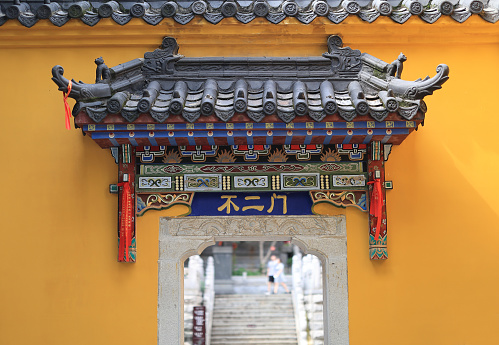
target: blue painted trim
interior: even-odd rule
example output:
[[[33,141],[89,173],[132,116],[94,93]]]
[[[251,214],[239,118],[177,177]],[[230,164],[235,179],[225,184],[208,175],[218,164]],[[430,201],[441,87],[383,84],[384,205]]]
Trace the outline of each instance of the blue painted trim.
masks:
[[[374,135],[367,135],[364,140],[363,143],[364,144],[368,144],[371,140],[373,136]]]
[[[304,144],[307,145],[311,143],[313,136],[314,135],[307,135],[304,141]]]
[[[273,135],[269,136],[268,134],[266,140],[266,145],[272,145],[273,139]]]
[[[208,124],[202,123],[195,123],[193,129],[191,123],[187,129],[187,124],[154,124],[154,131],[176,131],[193,130],[197,131],[214,130],[227,130],[227,123],[212,123]],[[272,129],[284,129],[289,130],[312,129],[314,130],[321,129],[335,130],[340,129],[347,129],[347,122],[314,122],[313,128],[307,127],[307,123],[292,123],[294,127],[289,127],[284,123],[272,123]],[[408,121],[393,121],[393,126],[387,127],[385,122],[369,121],[369,128],[368,121],[362,121],[360,122],[353,122],[353,128],[348,126],[348,129],[363,129],[406,128],[415,128],[406,126]],[[93,130],[89,131],[89,125],[84,125],[82,129],[86,132],[91,132],[108,131],[107,125],[99,124],[95,124]],[[230,123],[232,131],[243,130],[248,130],[247,123]],[[268,123],[251,123],[252,127],[250,130],[269,130]],[[136,124],[133,131],[151,131],[147,124]],[[114,124],[113,131],[129,131],[126,124]],[[349,123],[351,127],[352,122]]]
[[[287,137],[287,131],[283,130],[274,130],[272,136],[268,136],[266,131],[253,131],[253,135],[250,138],[245,131],[234,131],[231,137],[224,132],[214,132],[212,138],[226,138],[231,146],[234,139],[234,137],[243,137],[252,142],[252,137],[262,137],[266,137],[271,142],[266,144],[271,144],[273,137]],[[193,145],[195,145],[194,138],[210,138],[206,131],[202,131],[196,132],[194,136],[189,136],[187,131],[178,131],[180,132],[175,132],[173,136],[169,136],[168,132],[155,132],[154,138],[167,138],[171,141],[175,142],[175,138],[189,138]],[[348,135],[346,130],[333,130],[332,136],[363,137],[367,136],[367,129],[348,129],[353,131],[352,135]],[[149,132],[139,132],[135,132],[134,138],[130,138],[128,132],[114,132],[114,138],[119,139],[149,139]],[[311,136],[307,135],[307,131],[303,130],[293,131],[293,137],[324,137],[328,136],[326,130],[314,130]],[[108,133],[104,132],[96,132],[92,133],[92,139],[107,139],[111,140]],[[387,137],[394,135],[409,134],[409,129],[403,128],[391,128],[392,134]],[[372,136],[386,136],[386,129],[374,129]],[[351,139],[347,139],[344,143],[348,143]]]
[[[383,144],[389,141],[389,140],[393,134],[393,133],[392,131],[392,135],[387,135],[381,140],[381,144],[382,142]]]
[[[349,144],[350,141],[354,135],[349,135],[347,133],[343,141],[342,140],[342,144]]]

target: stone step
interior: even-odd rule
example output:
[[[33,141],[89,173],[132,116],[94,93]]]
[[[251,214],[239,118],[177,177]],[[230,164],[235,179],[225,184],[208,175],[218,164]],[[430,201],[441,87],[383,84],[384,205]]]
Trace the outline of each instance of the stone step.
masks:
[[[288,297],[287,296],[283,298],[283,297],[276,298],[272,297],[268,296],[270,297],[252,298],[254,299],[247,298],[243,299],[223,298],[216,298],[217,301],[220,301],[226,303],[231,303],[235,302],[239,303],[252,302],[275,303],[283,303],[292,302],[292,299]]]
[[[240,300],[234,299],[220,299],[216,298],[215,300],[215,304],[233,304],[231,303],[240,304],[253,304],[257,303],[274,304],[291,304],[292,302],[291,298],[287,299],[238,299]]]
[[[215,301],[214,307],[220,307],[224,308],[231,307],[235,308],[240,307],[270,307],[268,306],[277,307],[281,307],[279,306],[288,307],[292,307],[292,301]]]
[[[222,340],[226,341],[226,344],[231,344],[235,341],[248,340],[259,340],[266,343],[269,340],[274,340],[281,341],[285,340],[292,341],[296,341],[296,335],[292,336],[293,335],[280,334],[276,335],[268,334],[249,334],[247,335],[226,335],[212,336],[211,338],[212,342],[216,341],[220,341]]]
[[[251,298],[231,298],[215,296],[215,304],[225,304],[229,303],[246,304],[265,303],[274,304],[292,304],[292,299],[291,295],[286,295],[275,297],[271,295],[267,296],[253,295],[260,297]]]
[[[270,313],[248,314],[250,315],[245,314],[241,314],[241,310],[239,313],[229,314],[225,313],[221,314],[218,313],[214,313],[214,318],[219,319],[224,319],[228,320],[232,319],[235,320],[253,320],[251,321],[258,320],[269,320],[277,318],[283,319],[294,319],[294,315],[289,313]]]
[[[259,327],[263,326],[280,327],[284,327],[292,324],[288,321],[295,318],[290,317],[286,319],[272,320],[271,322],[267,320],[262,320],[262,318],[256,318],[249,320],[242,318],[235,319],[233,318],[215,318],[213,321],[213,326],[224,325],[232,324],[236,325],[240,325],[246,327]]]
[[[294,321],[294,319],[287,319],[274,323],[258,321],[259,320],[251,321],[243,321],[243,320],[236,322],[232,321],[225,321],[223,320],[213,324],[213,329],[225,329],[229,326],[240,329],[271,329],[269,330],[276,329],[290,329],[296,326],[290,321]]]
[[[276,325],[272,325],[265,328],[265,325],[250,322],[248,323],[236,323],[238,322],[230,323],[217,323],[212,326],[212,330],[219,330],[217,331],[237,329],[238,331],[242,331],[247,329],[252,330],[256,329],[259,330],[266,330],[283,329],[287,330],[295,328],[294,320],[287,320],[287,321]]]
[[[291,294],[279,293],[277,294],[272,294],[268,295],[262,294],[218,294],[217,293],[216,298],[221,298],[221,299],[225,298],[232,299],[251,299],[262,298],[266,299],[281,298],[289,298]]]
[[[222,310],[218,310],[213,313],[218,318],[244,318],[246,317],[251,318],[255,318],[263,320],[270,320],[274,319],[278,317],[284,317],[288,316],[293,317],[293,309],[273,310],[268,310],[264,308],[258,310],[232,309]]]
[[[212,336],[232,335],[265,334],[277,335],[281,334],[290,335],[290,329],[286,329],[279,327],[275,327],[261,328],[259,327],[243,328],[238,327],[233,329],[221,328],[212,328]],[[294,327],[290,328],[294,331]]]
[[[285,345],[297,345],[296,333],[293,307],[291,295],[281,294],[275,295],[216,295],[215,298],[211,342],[212,345],[250,345],[254,344]]]
[[[240,301],[244,302],[245,301],[253,301],[274,302],[284,302],[291,301],[291,296],[281,295],[277,295],[277,297],[275,297],[271,295],[265,296],[267,295],[255,295],[253,296],[258,296],[260,297],[250,298],[243,298],[239,299],[223,297],[224,298],[218,298],[218,296],[216,296],[217,299],[225,302]]]
[[[222,313],[227,312],[232,312],[234,313],[244,311],[245,313],[249,313],[260,312],[264,310],[270,313],[277,312],[288,312],[293,311],[293,305],[286,306],[276,305],[270,305],[262,304],[260,305],[248,305],[243,307],[239,305],[227,306],[214,306],[214,312],[218,312]]]
[[[263,342],[262,339],[250,339],[232,340],[229,342],[223,338],[219,340],[211,340],[211,345],[248,345],[252,344],[265,345],[269,344],[276,345],[297,345],[297,339],[267,339]]]

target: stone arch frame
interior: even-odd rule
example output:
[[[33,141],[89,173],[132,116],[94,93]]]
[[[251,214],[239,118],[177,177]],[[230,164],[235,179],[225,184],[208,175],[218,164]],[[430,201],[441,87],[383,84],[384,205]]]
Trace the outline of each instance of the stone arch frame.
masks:
[[[183,284],[184,270],[183,263],[189,256],[200,254],[203,250],[219,241],[250,241],[271,240],[290,241],[306,252],[318,256],[322,263],[323,271],[324,301],[324,343],[330,345],[349,345],[347,254],[346,220],[344,216],[258,216],[254,217],[240,216],[206,217],[161,218],[159,235],[158,286],[158,345],[182,345],[184,340],[183,319]]]

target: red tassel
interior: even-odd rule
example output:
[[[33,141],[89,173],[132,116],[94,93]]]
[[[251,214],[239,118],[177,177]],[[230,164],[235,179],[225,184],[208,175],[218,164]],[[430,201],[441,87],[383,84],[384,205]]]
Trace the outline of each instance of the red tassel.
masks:
[[[383,197],[381,183],[381,179],[376,179],[373,181],[367,183],[373,185],[373,186],[370,198],[370,215],[371,215],[377,218],[376,227],[375,238],[376,242],[379,238],[381,227],[382,212],[383,202]]]
[[[125,256],[125,261],[129,263],[128,249],[131,245],[132,229],[132,221],[131,217],[132,207],[132,201],[130,189],[130,182],[123,182],[118,184],[118,186],[123,187],[121,203],[121,215],[120,230],[119,253],[119,257],[121,261]]]
[[[65,109],[65,125],[67,130],[70,130],[70,118],[71,112],[70,107],[67,101],[67,97],[68,99],[70,92],[71,94],[72,86],[72,82],[70,79],[68,84],[67,91],[68,89],[67,93],[63,92],[63,98]]]

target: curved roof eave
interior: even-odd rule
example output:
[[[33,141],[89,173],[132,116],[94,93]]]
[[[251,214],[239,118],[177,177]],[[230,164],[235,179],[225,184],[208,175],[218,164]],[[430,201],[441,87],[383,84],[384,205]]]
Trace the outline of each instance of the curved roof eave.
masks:
[[[328,0],[287,0],[207,1],[203,0],[189,1],[174,0],[149,2],[145,1],[90,1],[71,2],[45,0],[45,3],[32,1],[20,2],[19,0],[7,1],[1,0],[0,5],[0,26],[10,20],[17,20],[26,27],[31,27],[41,20],[48,20],[55,26],[62,26],[71,20],[80,20],[87,25],[94,26],[103,18],[110,18],[120,25],[125,25],[133,18],[141,18],[150,25],[156,25],[166,18],[172,18],[176,23],[187,24],[196,17],[203,17],[208,23],[217,24],[225,18],[233,17],[243,24],[247,24],[257,18],[265,18],[271,23],[276,24],[291,16],[304,24],[308,24],[318,17],[327,18],[333,24],[340,23],[350,16],[356,16],[369,23],[373,22],[379,17],[389,17],[396,23],[402,24],[412,17],[418,17],[426,23],[435,23],[441,16],[448,16],[461,24],[473,16],[480,16],[485,21],[495,24],[499,19],[499,0]]]

